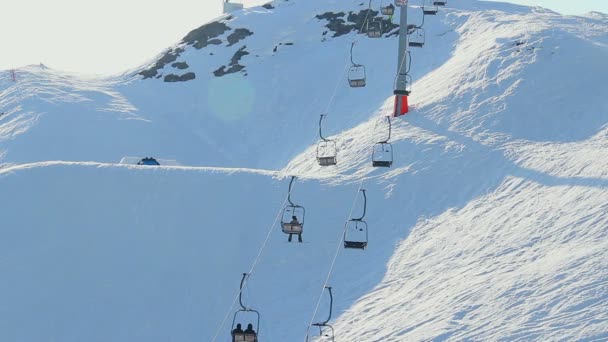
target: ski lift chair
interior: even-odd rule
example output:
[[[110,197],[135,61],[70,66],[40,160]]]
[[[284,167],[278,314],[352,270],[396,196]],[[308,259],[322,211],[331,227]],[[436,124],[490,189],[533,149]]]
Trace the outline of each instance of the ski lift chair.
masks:
[[[438,6],[445,6],[447,3],[447,1],[435,1],[434,0],[433,5]]]
[[[350,87],[354,88],[365,87],[366,85],[366,70],[365,66],[354,62],[353,50],[356,42],[352,42],[350,50],[350,55],[351,65],[348,71],[348,80]]]
[[[425,0],[423,6],[423,14],[426,15],[436,15],[438,12],[438,6],[436,5],[434,0]]]
[[[325,115],[322,113],[319,122],[319,134],[321,141],[317,145],[317,160],[320,166],[332,166],[337,164],[337,145],[335,141],[325,138],[322,133],[322,122]]]
[[[393,150],[392,146],[389,142],[392,132],[392,125],[390,117],[386,116],[385,118],[387,122],[388,128],[388,134],[384,138],[378,142],[373,146],[372,157],[372,167],[391,167],[393,162]]]
[[[159,162],[154,158],[150,157],[145,157],[138,162],[137,165],[156,166],[160,166]]]
[[[388,4],[390,5],[381,8],[381,14],[386,16],[390,16],[394,15],[395,10],[395,6],[392,4]]]
[[[366,249],[368,242],[368,235],[367,224],[365,221],[354,219],[350,219],[346,224],[344,236],[344,247],[348,249]]]
[[[302,234],[303,230],[305,213],[305,209],[301,206],[295,205],[289,205],[285,206],[281,223],[282,231],[286,234]],[[293,219],[294,216],[297,219]]]
[[[366,213],[367,200],[366,195],[365,189],[361,189],[360,192],[362,192],[364,200],[363,209],[363,213],[361,217],[357,218],[353,218],[349,220],[346,224],[344,232],[344,247],[347,249],[366,249],[368,242],[368,231],[367,224],[364,220]]]
[[[242,301],[242,293],[244,282],[248,274],[243,272],[243,277],[240,284],[239,301],[241,308],[235,312],[233,318],[231,332],[232,342],[258,342],[258,336],[260,324],[260,315],[258,311],[245,307]],[[242,331],[236,331],[237,324],[241,324],[245,316],[253,317],[253,319],[255,322],[255,328],[252,333],[246,330]]]
[[[365,87],[366,85],[366,70],[364,65],[354,64],[349,68],[348,76],[348,80],[350,87],[354,88]]]
[[[289,186],[288,199],[288,205],[284,208],[282,216],[281,223],[282,231],[286,234],[302,234],[303,230],[304,223],[305,217],[305,208],[301,206],[294,204],[291,199],[291,194],[292,186],[296,177],[292,176]]]
[[[425,32],[423,28],[419,27],[415,27],[410,31],[409,36],[410,36],[409,41],[409,46],[412,47],[423,47],[425,43]]]
[[[378,19],[368,20],[367,23],[367,36],[370,38],[378,38],[382,37],[383,32],[382,31],[383,27],[382,26],[382,18],[376,18]]]
[[[393,162],[393,151],[392,144],[385,142],[380,142],[375,144],[373,148],[372,161],[372,167],[391,167]]]
[[[327,319],[321,322],[313,323],[310,327],[319,327],[319,334],[313,337],[317,341],[330,342],[334,342],[335,340],[334,328],[328,324],[331,319],[332,315],[333,307],[333,300],[332,287],[326,286],[325,285],[325,289],[327,289],[330,297],[329,314]],[[309,340],[309,335],[307,332],[306,338],[306,342],[310,341]],[[317,339],[321,337],[321,340]]]
[[[337,164],[337,147],[336,142],[329,140],[325,141],[320,141],[317,145],[317,160],[320,166],[333,166]]]

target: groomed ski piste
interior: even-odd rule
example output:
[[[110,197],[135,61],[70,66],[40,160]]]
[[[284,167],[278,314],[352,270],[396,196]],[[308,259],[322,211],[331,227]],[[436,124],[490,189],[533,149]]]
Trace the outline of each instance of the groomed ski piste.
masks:
[[[471,0],[451,1],[433,17],[425,18],[426,40],[424,48],[412,50],[413,87],[409,114],[392,120],[393,165],[389,170],[371,167],[371,147],[384,133],[383,118],[392,113],[398,37],[392,31],[375,40],[352,31],[337,36],[318,15],[366,11],[361,1],[289,0],[272,8],[252,7],[218,19],[230,29],[193,45],[182,42],[167,51],[184,48],[176,59],[159,67],[152,78],[138,75],[158,64],[166,52],[139,68],[108,78],[92,78],[34,66],[18,68],[16,83],[2,71],[0,87],[0,341],[229,341],[242,273],[251,272],[242,294],[245,305],[260,312],[259,341],[305,341],[310,322],[324,321],[329,309],[324,285],[332,286],[334,298],[332,324],[336,341],[607,341],[608,337],[608,91],[608,14],[566,16],[541,8]],[[285,203],[290,176],[296,176],[291,199],[307,209],[303,243],[288,243],[278,221]],[[369,244],[365,251],[342,249],[344,223],[362,211],[359,189],[366,189]],[[338,143],[337,167],[320,167],[315,159],[319,115],[325,113],[324,132]],[[357,61],[367,67],[367,88],[349,89],[346,77],[350,46],[354,40]],[[151,156],[172,161],[172,165],[138,166],[124,161]],[[194,80],[164,83],[166,76],[195,73]],[[215,77],[223,65],[226,72],[235,57],[242,70]],[[239,28],[253,34],[229,38]]]

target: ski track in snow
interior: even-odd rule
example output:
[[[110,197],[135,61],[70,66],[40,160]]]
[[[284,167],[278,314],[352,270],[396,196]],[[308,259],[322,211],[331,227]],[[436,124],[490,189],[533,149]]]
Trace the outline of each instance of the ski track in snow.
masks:
[[[244,293],[247,304],[261,312],[260,341],[302,341],[353,200],[361,181],[369,196],[370,247],[364,252],[341,251],[330,281],[335,297],[333,321],[338,341],[608,341],[608,151],[608,111],[607,94],[608,21],[606,15],[565,16],[539,8],[469,0],[453,1],[435,17],[426,19],[426,46],[412,51],[414,84],[410,115],[393,121],[391,141],[396,152],[393,168],[381,171],[370,166],[371,145],[386,136],[384,116],[392,112],[391,86],[395,69],[395,37],[371,40],[353,33],[331,39],[317,13],[364,10],[360,1],[286,1],[270,11],[256,6],[237,13],[226,25],[251,30],[254,34],[229,47],[226,40],[231,30],[218,37],[223,43],[198,50],[187,46],[177,62],[187,62],[196,80],[167,84],[160,79],[140,80],[133,71],[113,77],[91,78],[33,66],[18,69],[16,84],[3,72],[0,81],[0,201],[0,274],[0,341],[211,341],[235,296],[241,273],[249,269],[269,228],[274,230]],[[288,244],[277,226],[269,227],[285,199],[288,175],[298,175],[292,198],[308,210],[303,244]],[[317,122],[320,114],[325,112],[324,133],[338,143],[338,166],[324,169],[316,164]],[[357,39],[356,59],[368,67],[368,88],[348,89],[343,70],[351,40]],[[244,46],[249,53],[240,60],[246,72],[215,78],[212,73]],[[153,154],[185,166],[147,167],[117,163]],[[228,340],[231,316],[220,331],[220,341]],[[325,318],[328,303],[323,299],[315,321]],[[164,75],[178,72],[169,65],[159,71]]]

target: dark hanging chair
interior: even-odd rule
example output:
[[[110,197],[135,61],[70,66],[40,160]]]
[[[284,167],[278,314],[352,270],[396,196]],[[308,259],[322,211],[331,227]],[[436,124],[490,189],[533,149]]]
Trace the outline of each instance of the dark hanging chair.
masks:
[[[331,319],[333,308],[333,300],[332,287],[326,286],[325,285],[325,289],[328,290],[329,295],[330,299],[329,310],[329,314],[327,319],[321,322],[311,324],[311,327],[318,327],[319,331],[318,335],[313,335],[312,338],[316,340],[320,339],[325,342],[335,342],[335,335],[334,328],[330,325],[328,323]],[[307,333],[306,342],[310,341],[309,340],[309,333]]]
[[[366,28],[367,36],[370,38],[381,38],[383,34],[383,25],[382,18],[376,18],[378,19],[367,20]]]
[[[381,7],[381,11],[382,15],[389,16],[395,15],[394,14],[395,10],[395,6],[392,4],[387,5],[389,6]]]
[[[414,28],[408,32],[409,36],[409,46],[412,47],[423,47],[425,43],[425,30],[421,27],[416,27]]]
[[[432,0],[424,0],[423,9],[423,13],[426,15],[436,15],[438,12],[438,5],[434,5],[436,1]]]
[[[332,166],[337,164],[337,146],[335,141],[327,139],[323,136],[322,131],[322,122],[325,115],[322,114],[319,121],[319,134],[321,141],[317,145],[317,160],[320,166]]]
[[[348,78],[349,86],[353,88],[358,88],[366,86],[366,71],[365,66],[355,63],[353,57],[353,49],[355,44],[354,41],[351,45],[350,55],[351,61],[351,65],[348,72]]]
[[[258,342],[259,329],[260,325],[260,315],[258,311],[245,307],[242,301],[242,293],[245,280],[248,274],[244,273],[240,284],[239,301],[241,308],[234,313],[231,332],[231,342]],[[241,322],[251,322],[252,320],[256,323],[250,323],[246,329],[243,329]],[[248,316],[247,320],[244,319]]]
[[[393,148],[389,141],[391,137],[392,129],[392,125],[391,120],[388,115],[386,118],[388,125],[388,133],[386,137],[382,140],[378,142],[373,146],[372,157],[372,166],[377,167],[391,167],[393,162]]]
[[[281,223],[283,233],[288,234],[302,234],[304,225],[305,215],[305,211],[304,207],[294,204],[291,200],[291,192],[293,183],[296,177],[292,176],[289,186],[288,199],[288,205],[284,208]]]
[[[357,218],[350,219],[346,224],[344,232],[344,247],[348,249],[366,249],[368,242],[368,229],[367,224],[364,220],[366,213],[366,207],[367,203],[366,194],[366,190],[362,189],[359,191],[362,192],[364,200],[363,213],[361,217]]]

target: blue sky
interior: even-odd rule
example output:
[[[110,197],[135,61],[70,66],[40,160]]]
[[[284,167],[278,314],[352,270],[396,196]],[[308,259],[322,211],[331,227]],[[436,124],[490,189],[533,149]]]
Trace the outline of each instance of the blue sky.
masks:
[[[0,71],[29,64],[43,63],[53,68],[91,74],[108,74],[120,72],[137,66],[154,57],[164,49],[180,40],[186,33],[220,14],[222,0],[173,0],[169,3],[162,4],[148,0],[52,0],[14,0],[0,2],[0,11],[3,15],[0,24],[2,51],[0,55]],[[528,5],[537,5],[549,8],[565,14],[580,14],[593,10],[608,13],[608,0],[509,0],[513,2]],[[243,0],[249,5],[262,4],[270,0]],[[182,8],[187,10],[174,10]]]

